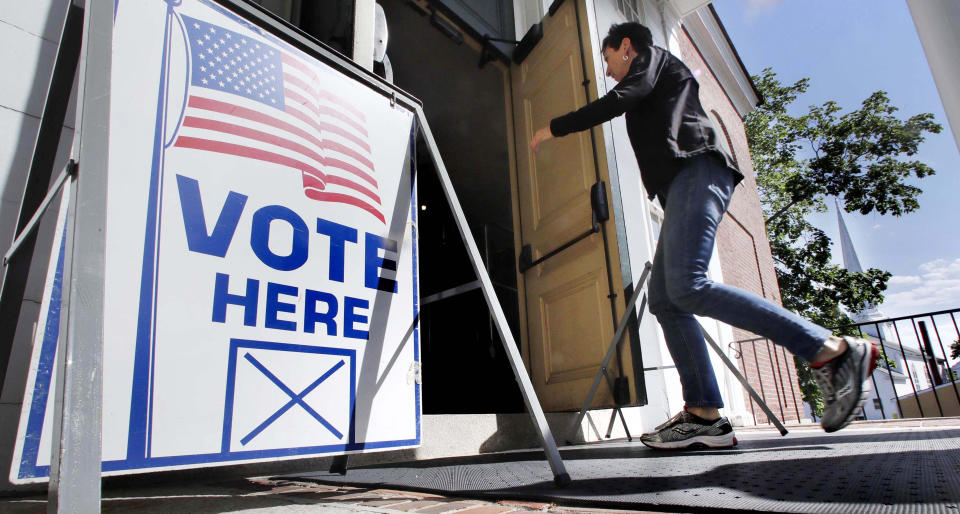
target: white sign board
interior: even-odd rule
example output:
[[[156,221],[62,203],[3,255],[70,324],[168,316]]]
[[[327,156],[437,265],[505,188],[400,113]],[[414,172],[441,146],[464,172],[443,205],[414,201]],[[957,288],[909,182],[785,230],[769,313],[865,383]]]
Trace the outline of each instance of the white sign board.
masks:
[[[103,471],[112,474],[413,447],[421,444],[414,134],[414,113],[208,0],[122,1],[118,5],[114,28],[104,304]],[[51,272],[24,405],[10,480],[16,483],[43,481],[49,475],[53,371],[59,316],[59,273]]]

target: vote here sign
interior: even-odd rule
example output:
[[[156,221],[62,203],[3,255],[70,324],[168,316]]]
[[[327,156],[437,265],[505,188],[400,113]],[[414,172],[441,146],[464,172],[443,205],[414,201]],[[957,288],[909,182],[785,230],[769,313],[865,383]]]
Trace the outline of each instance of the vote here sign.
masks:
[[[420,444],[419,344],[413,112],[208,0],[119,1],[114,27],[104,309],[103,470],[108,474],[413,447]],[[18,482],[40,481],[49,475],[53,371],[60,295],[59,256],[55,254],[25,402],[11,480]]]

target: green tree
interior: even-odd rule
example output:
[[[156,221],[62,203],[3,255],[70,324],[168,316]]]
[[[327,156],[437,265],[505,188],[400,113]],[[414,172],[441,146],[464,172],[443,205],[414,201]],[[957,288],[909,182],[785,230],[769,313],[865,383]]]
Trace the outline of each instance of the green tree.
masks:
[[[957,359],[960,355],[960,338],[959,338],[950,345],[951,350],[951,359]]]
[[[843,308],[857,311],[864,305],[881,303],[890,273],[873,268],[860,272],[852,272],[831,264],[830,238],[806,219],[813,213],[826,211],[825,199],[833,196],[846,212],[889,214],[899,216],[916,210],[922,189],[908,182],[934,174],[934,170],[914,157],[926,133],[939,133],[942,129],[930,113],[919,114],[904,120],[896,116],[897,107],[892,105],[885,92],[877,91],[864,100],[859,109],[843,113],[837,102],[829,101],[819,106],[810,106],[805,114],[791,115],[790,106],[810,87],[807,77],[789,85],[783,85],[769,67],[753,79],[764,100],[759,107],[745,118],[745,125],[767,229],[784,306],[822,326],[841,327],[853,323]],[[820,414],[822,398],[808,367],[797,359],[798,376],[804,399]],[[856,329],[838,330],[855,335]]]

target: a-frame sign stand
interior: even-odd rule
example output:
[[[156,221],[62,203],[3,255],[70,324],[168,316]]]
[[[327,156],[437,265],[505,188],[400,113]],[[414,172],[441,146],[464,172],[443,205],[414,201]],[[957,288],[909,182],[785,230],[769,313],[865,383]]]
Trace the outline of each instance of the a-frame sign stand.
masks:
[[[114,0],[71,0],[64,24],[31,165],[14,242],[4,259],[5,277],[0,304],[5,321],[12,316],[13,323],[3,323],[0,352],[0,384],[4,378],[40,218],[65,183],[71,195],[66,234],[61,323],[55,404],[48,507],[50,511],[99,512],[101,496],[101,444],[103,305],[107,172]],[[464,215],[420,103],[398,89],[243,0],[218,0],[222,5],[267,28],[277,36],[310,51],[332,67],[415,112],[420,129],[502,341],[557,484],[566,486],[570,479]],[[50,179],[75,74],[80,69],[76,130],[70,161],[49,191],[43,192]]]

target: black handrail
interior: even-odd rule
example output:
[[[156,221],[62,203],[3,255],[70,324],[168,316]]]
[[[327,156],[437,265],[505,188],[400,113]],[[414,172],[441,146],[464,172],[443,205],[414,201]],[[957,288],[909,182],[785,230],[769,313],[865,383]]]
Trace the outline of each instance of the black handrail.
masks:
[[[953,324],[956,337],[960,340],[960,328],[957,327],[956,314],[960,312],[960,308],[955,308],[905,316],[896,317],[844,325],[831,329],[835,331],[856,328],[862,337],[879,337],[884,366],[878,369],[881,373],[885,370],[890,380],[899,413],[894,413],[894,417],[904,417],[904,406],[894,384],[893,369],[887,357],[886,347],[892,348],[903,356],[906,364],[906,349],[896,322],[909,321],[919,346],[917,350],[924,362],[924,368],[930,381],[930,388],[918,389],[924,383],[915,383],[915,376],[910,366],[905,364],[902,373],[909,381],[918,414],[922,417],[929,415],[945,415],[945,405],[937,392],[940,385],[947,385],[948,378],[953,388],[960,406],[960,389],[957,385],[957,379],[950,368],[950,359],[943,341],[943,337],[953,337],[940,332],[935,316],[949,316]],[[732,342],[731,347],[735,344],[740,359],[744,358],[743,345],[749,343],[755,348],[756,343],[769,340],[764,336]],[[920,396],[932,391],[937,407],[937,413],[924,412]],[[887,419],[887,413],[879,394],[875,375],[873,378],[875,399],[880,399],[879,411],[883,419]],[[922,327],[918,330],[917,324],[927,324],[921,320],[928,320],[933,329],[938,344],[934,345],[929,333]],[[885,338],[881,325],[892,326],[893,331],[892,338]],[[863,327],[872,327],[877,334],[864,334]],[[935,347],[941,350],[942,356],[935,355]],[[939,377],[941,384],[937,384],[936,375],[946,375]],[[942,363],[945,369],[939,368]],[[755,365],[759,368],[759,361]]]

